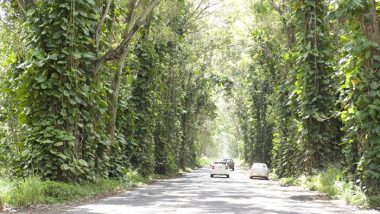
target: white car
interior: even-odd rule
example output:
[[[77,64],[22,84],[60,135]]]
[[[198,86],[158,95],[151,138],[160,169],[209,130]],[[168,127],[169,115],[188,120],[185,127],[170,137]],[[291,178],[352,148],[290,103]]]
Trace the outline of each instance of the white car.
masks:
[[[211,165],[210,166],[210,177],[214,177],[214,175],[222,175],[227,177],[228,179],[229,177],[230,171],[228,166],[226,162],[222,161],[216,161]]]
[[[253,164],[250,170],[250,178],[252,179],[254,177],[262,177],[268,180],[268,175],[269,171],[267,165],[264,163],[253,163]]]

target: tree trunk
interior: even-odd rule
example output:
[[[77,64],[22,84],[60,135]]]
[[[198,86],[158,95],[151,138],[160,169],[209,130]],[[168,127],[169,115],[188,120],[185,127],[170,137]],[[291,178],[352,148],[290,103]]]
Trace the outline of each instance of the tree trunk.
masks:
[[[120,59],[117,62],[118,67],[117,71],[114,75],[111,86],[112,91],[110,99],[109,115],[110,115],[108,127],[109,129],[109,134],[111,142],[111,144],[115,144],[115,136],[116,124],[116,120],[118,105],[118,101],[120,88],[121,80],[127,54],[127,49],[125,49],[121,55]]]

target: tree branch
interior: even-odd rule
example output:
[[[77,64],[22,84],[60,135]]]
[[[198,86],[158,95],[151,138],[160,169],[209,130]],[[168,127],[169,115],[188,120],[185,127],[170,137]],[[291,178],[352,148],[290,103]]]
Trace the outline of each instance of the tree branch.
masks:
[[[25,17],[27,13],[26,9],[26,5],[24,1],[22,0],[17,0],[17,3],[22,12]]]
[[[147,7],[142,15],[133,23],[132,28],[131,25],[132,19],[136,4],[137,0],[132,0],[130,6],[131,6],[131,10],[128,14],[127,18],[128,26],[122,41],[116,48],[112,49],[107,52],[99,59],[96,62],[94,70],[94,74],[95,76],[100,69],[103,63],[112,60],[119,59],[123,54],[126,51],[127,47],[134,35],[146,21],[148,16],[153,10],[161,0],[152,0],[150,4]]]
[[[270,3],[274,10],[275,10],[281,15],[283,15],[283,10],[281,10],[281,8],[273,1],[275,0],[268,0],[269,4]]]
[[[100,36],[100,32],[105,20],[107,15],[109,11],[112,0],[106,0],[106,5],[102,13],[102,15],[98,23],[97,24],[95,34],[96,48],[98,54],[99,51]]]
[[[127,7],[128,11],[128,16],[127,14],[126,22],[128,25],[129,28],[132,21],[134,13],[134,11],[136,7],[137,0],[130,0]]]

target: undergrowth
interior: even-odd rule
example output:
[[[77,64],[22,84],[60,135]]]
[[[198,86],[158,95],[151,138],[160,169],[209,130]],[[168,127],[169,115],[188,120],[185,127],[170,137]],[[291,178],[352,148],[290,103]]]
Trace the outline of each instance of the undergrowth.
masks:
[[[135,171],[126,171],[124,178],[120,180],[104,179],[99,179],[92,182],[68,183],[53,181],[42,181],[39,177],[31,176],[24,179],[12,180],[6,179],[0,180],[0,208],[2,203],[17,207],[25,207],[40,204],[55,204],[73,202],[83,201],[100,196],[112,193],[118,190],[133,186],[139,186],[152,180],[152,178],[144,178]]]
[[[335,167],[329,167],[328,169],[317,174],[313,176],[307,176],[303,175],[297,178],[293,177],[283,178],[279,179],[280,183],[287,186],[291,185],[294,186],[303,186],[307,188],[312,191],[318,191],[324,193],[329,197],[333,199],[342,199],[348,204],[354,205],[360,207],[376,207],[380,206],[380,196],[368,196],[362,191],[360,187],[352,183],[347,181],[343,178],[343,174],[341,170]]]

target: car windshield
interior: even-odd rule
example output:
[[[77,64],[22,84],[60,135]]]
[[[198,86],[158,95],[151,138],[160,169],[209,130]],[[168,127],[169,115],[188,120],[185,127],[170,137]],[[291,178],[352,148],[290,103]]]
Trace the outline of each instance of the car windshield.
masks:
[[[263,163],[254,163],[251,168],[262,168],[267,169],[267,165]]]
[[[233,160],[231,159],[224,159],[225,162],[233,162]]]
[[[214,162],[214,164],[219,164],[226,165],[226,162]]]

